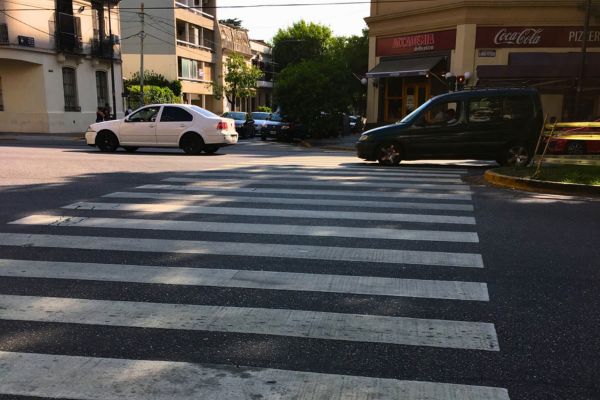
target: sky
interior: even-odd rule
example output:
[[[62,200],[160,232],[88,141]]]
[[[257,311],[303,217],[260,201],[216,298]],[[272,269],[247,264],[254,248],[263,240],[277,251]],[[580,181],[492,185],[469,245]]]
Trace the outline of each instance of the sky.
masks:
[[[219,0],[218,19],[237,18],[242,20],[242,26],[249,30],[249,37],[253,39],[270,41],[280,28],[285,28],[302,19],[311,22],[319,23],[330,27],[335,36],[341,36],[360,35],[366,25],[363,19],[369,15],[370,7],[370,2],[363,0]],[[248,6],[251,5],[268,5],[264,7],[236,8],[220,8],[230,6]],[[320,5],[324,3],[351,2],[358,1],[357,4]],[[317,4],[306,6],[293,6],[285,7],[280,4]]]

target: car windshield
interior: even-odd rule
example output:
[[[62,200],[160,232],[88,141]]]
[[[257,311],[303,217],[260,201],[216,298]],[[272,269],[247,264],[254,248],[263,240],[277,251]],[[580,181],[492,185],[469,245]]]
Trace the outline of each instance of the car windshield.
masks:
[[[243,112],[228,112],[223,115],[223,116],[227,118],[230,118],[236,120],[246,120],[246,114]]]
[[[401,120],[397,123],[403,123],[410,122],[426,108],[430,105],[432,100],[429,100],[423,104],[413,111],[407,115]]]
[[[255,112],[251,113],[252,118],[256,120],[267,120],[269,117],[270,113],[264,112]]]
[[[195,105],[192,105],[189,107],[203,116],[209,118],[218,118],[218,115],[215,114],[205,109]]]
[[[279,114],[271,114],[270,120],[274,121],[279,122],[283,121],[283,117]]]

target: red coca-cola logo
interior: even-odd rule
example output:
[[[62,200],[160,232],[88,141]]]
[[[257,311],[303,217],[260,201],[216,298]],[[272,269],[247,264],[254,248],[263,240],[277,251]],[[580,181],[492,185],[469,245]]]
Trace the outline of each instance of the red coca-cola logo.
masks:
[[[506,27],[497,32],[494,38],[494,44],[498,45],[502,44],[507,45],[538,45],[542,38],[541,34],[544,29],[540,28],[527,28],[520,31],[510,31]]]

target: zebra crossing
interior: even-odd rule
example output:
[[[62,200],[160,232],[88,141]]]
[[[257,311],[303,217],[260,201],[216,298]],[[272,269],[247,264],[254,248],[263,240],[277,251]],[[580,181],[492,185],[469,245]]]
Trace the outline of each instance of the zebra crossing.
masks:
[[[0,347],[0,396],[34,396],[45,398],[110,399],[359,399],[508,400],[507,389],[473,379],[405,377],[395,371],[406,371],[409,366],[379,365],[380,374],[337,365],[342,360],[361,366],[365,361],[357,355],[371,350],[398,355],[400,364],[423,352],[445,358],[448,352],[474,360],[492,360],[501,353],[501,340],[492,321],[467,315],[472,306],[484,310],[490,299],[487,283],[475,278],[485,267],[479,248],[470,189],[460,178],[465,169],[413,168],[390,169],[342,164],[334,160],[309,163],[300,157],[288,157],[277,167],[264,160],[177,174],[155,183],[140,185],[21,217],[0,229],[0,277],[22,284],[26,289],[0,291],[0,320],[20,332],[35,330],[26,345]],[[418,315],[421,304],[435,304],[426,315]],[[415,368],[425,370],[430,360],[422,359]],[[40,345],[46,334],[56,347]],[[174,349],[159,349],[161,342],[174,344]],[[149,342],[136,343],[138,335]],[[458,311],[445,315],[447,307]]]

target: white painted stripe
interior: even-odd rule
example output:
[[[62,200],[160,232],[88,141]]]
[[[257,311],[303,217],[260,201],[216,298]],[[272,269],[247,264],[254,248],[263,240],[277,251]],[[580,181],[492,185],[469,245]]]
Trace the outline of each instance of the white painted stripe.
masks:
[[[43,225],[94,228],[185,231],[254,234],[291,235],[321,237],[335,237],[371,239],[402,240],[471,243],[479,243],[477,232],[438,231],[430,230],[411,230],[325,226],[282,225],[266,224],[226,223],[198,221],[164,220],[117,218],[101,218],[70,216],[33,215],[11,222],[11,224],[32,225]]]
[[[273,165],[261,167],[243,166],[232,165],[230,166],[221,166],[213,168],[204,169],[199,174],[207,174],[225,172],[255,174],[271,174],[275,175],[288,174],[294,174],[300,176],[326,176],[349,177],[355,177],[381,179],[390,179],[406,177],[441,178],[444,179],[460,179],[464,173],[447,173],[423,170],[393,170],[371,171],[351,170],[339,168],[323,168],[319,167],[307,168],[290,167],[292,168],[274,167]]]
[[[194,206],[178,203],[145,204],[80,202],[62,207],[68,209],[103,211],[128,211],[152,213],[174,213],[197,214],[224,215],[249,216],[286,218],[307,218],[330,219],[359,220],[378,221],[453,224],[475,225],[475,218],[470,216],[456,216],[415,214],[381,213],[338,211],[271,209],[204,206]]]
[[[340,197],[359,197],[399,199],[403,198],[426,199],[459,200],[471,200],[471,196],[470,192],[460,192],[428,193],[416,191],[377,192],[358,191],[348,190],[318,190],[302,189],[280,188],[265,188],[237,187],[218,185],[209,186],[205,184],[201,186],[179,185],[172,185],[162,184],[158,185],[150,184],[136,187],[136,189],[169,190],[208,192],[256,193],[265,194],[284,194],[291,195],[320,196],[324,195]]]
[[[203,286],[275,290],[304,291],[384,296],[476,301],[490,301],[486,283],[475,282],[445,281],[352,276],[262,271],[149,266],[132,265],[16,260],[0,259],[0,276],[32,278],[65,279],[193,286]]]
[[[96,300],[48,297],[0,295],[0,319],[13,320],[94,325],[223,332],[365,342],[492,351],[500,351],[494,325],[489,323],[410,318],[281,309],[235,307]]]
[[[316,160],[308,158],[301,158],[287,157],[279,164],[274,166],[272,159],[263,161],[243,162],[233,164],[221,165],[212,169],[239,168],[267,168],[271,170],[321,170],[344,171],[361,171],[365,173],[386,173],[391,175],[406,172],[415,172],[445,174],[465,174],[469,170],[462,168],[456,168],[452,167],[444,168],[413,167],[403,166],[393,168],[387,167],[381,167],[374,163],[349,165],[343,163],[344,161],[327,162],[324,158]]]
[[[483,268],[483,261],[481,255],[477,254],[383,249],[293,245],[255,243],[221,242],[131,238],[55,235],[0,233],[0,245],[9,246],[83,249],[98,250],[135,251],[150,253],[154,252],[186,254],[212,254],[230,256],[244,256],[289,258],[300,259],[366,262],[394,264],[403,264],[458,267]]]
[[[292,181],[285,179],[265,179],[261,180],[255,179],[222,179],[214,180],[195,178],[184,178],[175,177],[161,180],[164,182],[186,183],[202,185],[203,184],[214,184],[244,185],[251,184],[255,185],[286,186],[294,185],[303,186],[322,186],[331,187],[332,185],[339,186],[374,188],[392,189],[408,189],[431,190],[447,190],[460,193],[469,193],[469,187],[465,185],[454,184],[452,185],[421,183],[398,183],[394,182],[378,183],[341,181],[337,182],[317,181]]]
[[[402,202],[380,201],[358,200],[335,200],[316,198],[307,198],[263,197],[239,196],[223,196],[208,194],[202,194],[143,192],[113,192],[102,197],[110,198],[149,199],[166,200],[199,201],[206,203],[219,204],[224,203],[239,202],[247,204],[281,204],[311,206],[311,205],[320,206],[354,207],[396,209],[422,209],[439,210],[462,211],[472,212],[474,209],[472,205],[468,204],[435,203],[417,202]]]
[[[256,399],[273,400],[279,399],[312,400],[488,400],[509,400],[508,391],[501,388],[399,380],[258,368],[250,367],[163,361],[132,360],[7,352],[0,352],[0,393],[8,395],[34,396],[56,398],[74,398],[84,400],[248,400]]]
[[[346,181],[351,182],[371,183],[378,182],[382,183],[407,182],[434,183],[447,183],[464,184],[458,177],[454,178],[422,177],[411,175],[402,175],[391,177],[375,177],[358,175],[348,176],[340,176],[317,174],[310,173],[308,174],[301,174],[253,173],[246,173],[242,171],[228,172],[217,171],[213,172],[205,172],[199,173],[196,172],[183,174],[186,176],[193,177],[200,177],[204,179],[221,178],[233,178],[243,180],[247,179],[258,180],[281,180],[279,179],[291,180],[295,182],[314,181],[327,181],[342,182]]]

